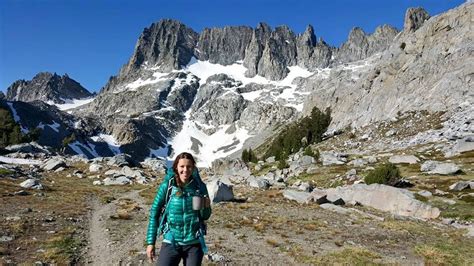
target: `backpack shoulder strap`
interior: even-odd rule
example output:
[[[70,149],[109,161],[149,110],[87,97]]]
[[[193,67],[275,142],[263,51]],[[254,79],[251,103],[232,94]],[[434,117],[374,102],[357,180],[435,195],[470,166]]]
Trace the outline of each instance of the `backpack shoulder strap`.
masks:
[[[162,208],[160,212],[161,218],[160,217],[159,230],[159,234],[163,233],[163,228],[165,225],[167,221],[166,219],[167,213],[167,209],[171,195],[172,189],[172,182],[173,178],[170,178],[168,181],[167,190],[166,192],[165,203]]]

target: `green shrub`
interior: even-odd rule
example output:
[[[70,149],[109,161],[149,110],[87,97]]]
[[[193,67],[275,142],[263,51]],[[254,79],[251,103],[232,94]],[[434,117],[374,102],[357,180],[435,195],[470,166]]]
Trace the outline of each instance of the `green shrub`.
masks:
[[[304,118],[285,127],[275,139],[270,144],[268,149],[265,154],[266,158],[273,156],[278,160],[282,159],[287,159],[289,154],[292,154],[298,151],[303,147],[316,143],[321,142],[323,134],[327,129],[331,121],[331,111],[328,107],[325,112],[321,112],[318,108],[314,107],[310,116],[304,117]]]
[[[374,184],[374,183],[390,185],[392,186],[396,184],[401,178],[400,171],[397,166],[391,163],[386,163],[388,164],[384,164],[380,165],[373,170],[368,173],[364,180],[366,184]]]
[[[249,154],[247,149],[243,149],[242,152],[241,157],[242,161],[247,162],[245,163],[249,162]]]
[[[313,151],[309,145],[308,147],[306,147],[303,154],[309,156],[313,157],[315,160],[319,160],[320,155],[318,150],[316,150],[316,152]]]
[[[250,147],[248,150],[244,149],[241,156],[242,160],[246,163],[251,162],[256,163],[258,162],[258,158],[252,150]]]
[[[64,148],[65,147],[72,143],[76,141],[76,137],[74,133],[72,133],[72,134],[66,137],[62,140],[62,144]]]
[[[0,107],[0,147],[5,147],[9,145],[23,143],[33,141],[38,139],[41,133],[40,129],[38,128],[32,130],[27,134],[23,134],[19,124],[15,122],[12,115],[9,110]]]
[[[4,176],[11,175],[15,173],[16,172],[8,169],[2,168],[0,168],[0,176]]]
[[[278,162],[278,166],[277,164],[278,169],[281,169],[279,170],[286,168],[290,167],[289,166],[289,165],[285,159],[281,158]]]

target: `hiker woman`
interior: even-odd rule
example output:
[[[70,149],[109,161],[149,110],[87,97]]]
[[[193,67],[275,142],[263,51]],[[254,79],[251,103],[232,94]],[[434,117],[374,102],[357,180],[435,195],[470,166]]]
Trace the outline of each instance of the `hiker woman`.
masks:
[[[158,265],[178,265],[182,259],[184,265],[201,265],[204,254],[208,252],[204,241],[205,227],[204,220],[207,220],[211,214],[210,202],[207,189],[205,185],[202,181],[197,170],[195,160],[190,153],[181,153],[176,158],[173,163],[172,169],[168,169],[167,174],[158,189],[153,204],[151,208],[147,233],[147,256],[151,262],[155,262],[155,242],[158,235],[163,234],[163,240],[158,259]]]

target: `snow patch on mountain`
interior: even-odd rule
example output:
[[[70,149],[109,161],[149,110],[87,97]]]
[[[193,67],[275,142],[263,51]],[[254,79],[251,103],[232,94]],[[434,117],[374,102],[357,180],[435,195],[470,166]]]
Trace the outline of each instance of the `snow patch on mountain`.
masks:
[[[59,124],[55,121],[53,121],[53,124],[48,124],[44,125],[41,121],[38,125],[37,128],[40,128],[44,130],[44,127],[47,126],[48,126],[54,130],[54,131],[59,132],[59,130],[60,124]]]
[[[26,159],[17,158],[13,158],[2,156],[0,156],[0,162],[6,163],[9,164],[13,164],[32,165],[38,165],[42,163],[42,162],[38,160]]]
[[[170,92],[171,93],[176,90],[184,86],[185,85],[189,85],[192,83],[197,83],[198,81],[196,77],[196,76],[191,75],[187,75],[186,78],[178,78],[174,80],[174,84],[171,89]]]
[[[231,77],[236,80],[241,81],[245,85],[250,83],[263,84],[269,84],[277,86],[287,86],[291,87],[296,86],[292,84],[295,78],[300,77],[308,77],[314,74],[314,73],[307,70],[298,66],[293,66],[289,67],[289,72],[287,76],[283,80],[279,81],[272,81],[258,75],[254,77],[250,78],[245,76],[245,72],[247,71],[247,68],[243,66],[242,61],[238,61],[234,64],[225,66],[218,64],[213,64],[208,61],[200,61],[193,57],[189,63],[184,70],[188,71],[200,78],[202,84],[207,80],[208,76],[209,77],[216,74],[225,74]]]
[[[141,78],[138,79],[126,85],[125,88],[131,90],[129,91],[134,91],[138,88],[145,85],[157,83],[158,82],[166,79],[165,77],[171,73],[166,73],[158,72],[158,71],[153,73],[152,77],[144,80]],[[118,91],[116,92],[120,92],[122,91]]]
[[[84,144],[77,141],[74,142],[69,144],[69,147],[73,150],[78,154],[83,154],[87,156],[84,152],[83,149],[85,150],[95,157],[100,157],[95,149],[95,145],[88,143],[88,146],[84,145]]]
[[[97,142],[103,142],[107,143],[110,150],[115,154],[119,154],[121,153],[120,149],[120,145],[116,139],[111,135],[100,133],[99,135],[91,137],[91,139]]]
[[[182,129],[173,139],[170,143],[173,148],[175,155],[187,151],[196,155],[197,165],[199,167],[210,167],[212,162],[216,159],[226,157],[234,152],[243,148],[243,143],[251,136],[246,129],[240,128],[237,125],[232,134],[226,132],[231,125],[221,125],[215,133],[208,135],[200,129],[200,127],[193,121],[189,119],[190,113],[188,110]],[[171,160],[173,158],[167,158]]]
[[[66,103],[62,104],[58,104],[53,101],[47,101],[46,103],[50,105],[54,105],[60,110],[64,111],[76,108],[77,107],[87,104],[93,101],[96,98],[77,99],[66,99],[60,98]]]
[[[14,120],[14,121],[20,125],[21,131],[22,133],[26,134],[30,131],[28,129],[23,127],[20,122],[20,118],[16,111],[17,110],[13,107],[13,103],[11,102],[7,102],[7,104],[11,110]]]

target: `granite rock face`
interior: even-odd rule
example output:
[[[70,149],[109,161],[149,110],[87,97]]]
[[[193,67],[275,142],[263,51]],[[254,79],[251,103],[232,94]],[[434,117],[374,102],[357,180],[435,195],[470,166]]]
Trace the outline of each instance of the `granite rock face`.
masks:
[[[426,110],[430,112],[445,111],[453,112],[464,107],[466,102],[474,103],[474,95],[472,89],[472,74],[469,69],[474,69],[472,46],[472,40],[474,36],[471,19],[474,11],[474,4],[467,3],[456,8],[425,21],[416,31],[404,31],[393,39],[389,48],[383,52],[360,61],[344,65],[335,66],[325,75],[315,75],[304,81],[304,86],[312,91],[306,102],[303,113],[309,114],[313,106],[329,107],[333,110],[332,114],[333,120],[329,130],[340,129],[346,126],[359,127],[377,121],[393,119],[400,113],[409,111]],[[361,44],[366,43],[362,31],[354,31],[351,38]]]
[[[168,19],[163,19],[156,23],[153,23],[149,28],[145,28],[138,40],[133,54],[125,68],[121,72],[125,74],[138,69],[146,62],[150,65],[157,65],[159,70],[164,72],[179,68],[187,64],[193,55],[193,50],[196,45],[198,34],[180,22]]]
[[[298,65],[309,70],[313,71],[318,68],[324,68],[330,65],[332,53],[332,48],[322,40],[322,37],[318,42],[312,26],[308,24],[308,26],[303,34],[297,37],[297,57]]]
[[[245,26],[241,26],[237,27],[211,28],[213,29],[206,28],[199,34],[199,40],[194,50],[196,58],[203,61],[208,61],[215,64],[230,65],[236,62],[244,59],[246,49],[252,38],[253,31],[252,28]]]
[[[424,22],[430,18],[430,16],[427,11],[420,7],[416,8],[410,8],[406,11],[405,15],[404,24],[404,31],[406,32],[415,31],[422,26]]]
[[[388,25],[384,25],[377,28],[373,34],[367,35],[362,29],[357,27],[353,28],[349,34],[348,39],[341,47],[334,52],[335,59],[333,64],[340,64],[364,59],[379,52],[385,51],[392,42],[394,38],[398,33],[397,29]]]
[[[88,91],[77,82],[69,77],[67,74],[60,76],[55,73],[41,72],[34,77],[31,81],[21,80],[15,81],[12,85],[7,88],[6,100],[15,101],[31,102],[37,100],[47,102],[51,101],[55,103],[62,104],[68,99],[81,99],[90,97],[94,95]]]

